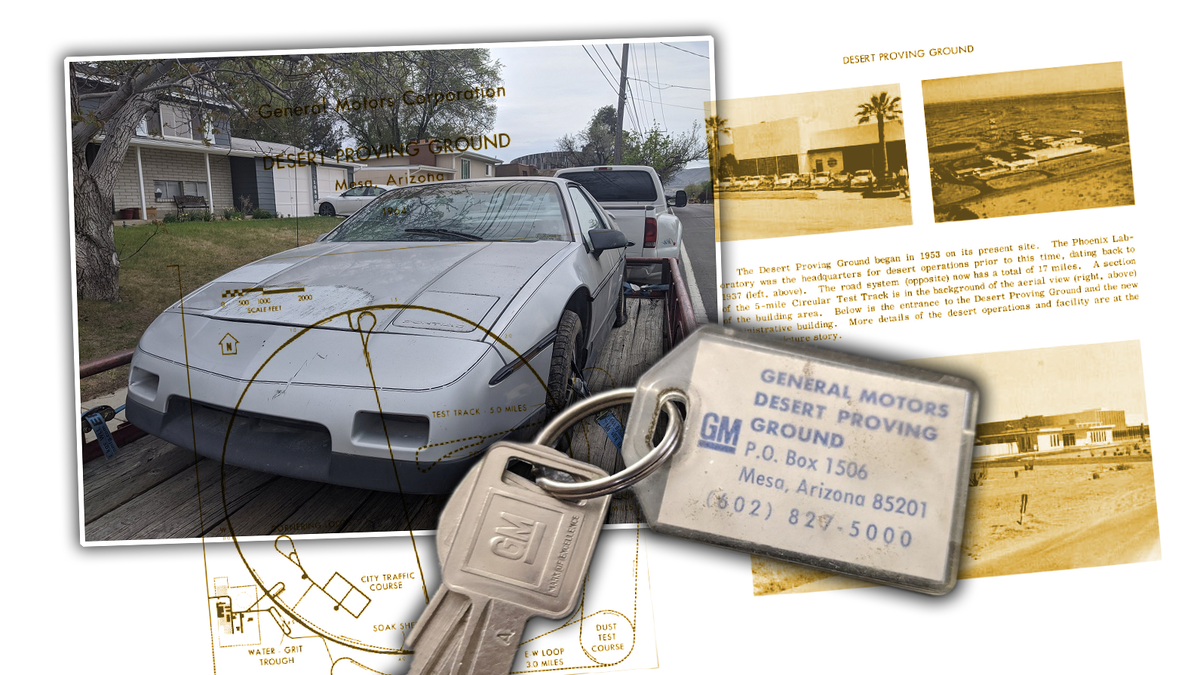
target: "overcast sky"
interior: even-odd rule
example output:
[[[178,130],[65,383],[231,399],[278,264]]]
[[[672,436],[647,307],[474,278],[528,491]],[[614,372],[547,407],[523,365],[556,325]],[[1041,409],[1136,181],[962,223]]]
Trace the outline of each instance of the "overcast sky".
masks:
[[[971,100],[1043,94],[1050,94],[1099,89],[1123,88],[1123,72],[1121,62],[1082,65],[928,80],[923,82],[924,102],[930,104],[963,100]]]
[[[550,46],[492,47],[491,54],[503,64],[502,77],[507,96],[497,99],[497,119],[494,131],[508,134],[512,140],[508,147],[489,153],[507,161],[527,154],[555,150],[555,141],[566,133],[574,134],[585,127],[596,110],[605,105],[616,105],[622,41],[607,42]],[[655,121],[671,133],[685,132],[697,121],[703,138],[704,102],[711,100],[710,45],[707,41],[678,42],[647,40],[629,42],[629,78],[626,108],[626,130],[649,129]]]
[[[1127,425],[1148,422],[1140,345],[1137,341],[1120,342],[931,358],[904,362],[911,365],[961,376],[973,380],[981,391],[978,422],[1013,420],[1028,415],[1051,415],[1078,412],[1089,409],[1124,410]]]

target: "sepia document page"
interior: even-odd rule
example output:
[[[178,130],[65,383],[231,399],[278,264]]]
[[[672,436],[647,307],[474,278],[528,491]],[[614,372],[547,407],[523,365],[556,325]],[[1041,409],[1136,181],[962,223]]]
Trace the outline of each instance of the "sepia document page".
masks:
[[[1045,58],[1042,67],[1013,70],[1011,62],[995,58],[994,44],[963,44],[844,55],[823,68],[858,86],[719,100],[709,104],[708,127],[724,275],[719,292],[723,324],[731,328],[792,343],[868,354],[970,378],[980,387],[982,404],[975,433],[960,579],[1155,561],[1161,558],[1153,451],[1172,447],[1153,443],[1144,368],[1145,320],[1155,301],[1145,282],[1156,238],[1135,191],[1133,164],[1141,149],[1132,137],[1125,72],[1121,60],[1074,64],[1077,59]],[[867,583],[764,558],[751,559],[755,595],[861,587]],[[858,425],[903,435],[902,420],[923,420],[921,406],[895,404],[893,410],[866,415]],[[863,522],[908,529],[888,509],[891,495],[867,495]],[[791,476],[807,503],[816,509],[824,493]],[[825,481],[820,490],[858,489],[854,480]],[[775,394],[816,397],[776,386]],[[781,448],[800,442],[779,437]]]

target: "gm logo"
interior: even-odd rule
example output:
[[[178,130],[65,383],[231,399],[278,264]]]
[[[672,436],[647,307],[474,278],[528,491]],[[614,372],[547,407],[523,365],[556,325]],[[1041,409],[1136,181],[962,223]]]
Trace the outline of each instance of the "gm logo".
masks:
[[[494,529],[495,534],[490,541],[490,549],[495,555],[511,560],[520,560],[527,564],[533,564],[541,545],[546,525],[536,520],[501,511],[499,517],[503,523]]]
[[[732,420],[727,416],[720,416],[711,412],[704,415],[701,426],[701,440],[697,443],[701,447],[731,454],[735,454],[742,420],[738,419]]]

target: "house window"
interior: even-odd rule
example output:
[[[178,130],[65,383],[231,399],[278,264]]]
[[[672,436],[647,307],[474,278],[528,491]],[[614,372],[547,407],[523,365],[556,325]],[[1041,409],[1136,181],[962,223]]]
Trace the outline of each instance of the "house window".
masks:
[[[158,114],[158,124],[161,135],[167,138],[185,139],[211,142],[215,139],[214,130],[210,121],[205,119],[203,112],[182,107],[162,104]],[[151,119],[147,123],[148,132],[154,132],[155,121]]]
[[[491,176],[492,174],[492,165],[490,164],[485,164],[485,176]]]
[[[470,172],[470,161],[466,159],[461,159],[460,161],[461,169],[460,173],[460,177],[465,179],[471,177]]]
[[[154,185],[154,196],[156,202],[172,201],[174,197],[182,195],[207,196],[208,192],[208,186],[207,182],[189,181],[163,181],[155,180]]]
[[[160,106],[161,132],[165,138],[193,139],[192,117],[188,109],[164,104]]]

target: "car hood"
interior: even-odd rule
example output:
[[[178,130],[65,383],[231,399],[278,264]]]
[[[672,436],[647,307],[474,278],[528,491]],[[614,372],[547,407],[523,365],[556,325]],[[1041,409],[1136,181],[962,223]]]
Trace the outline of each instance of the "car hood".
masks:
[[[346,330],[357,329],[480,338],[479,326],[490,329],[501,313],[537,272],[572,244],[560,241],[530,242],[320,242],[274,255],[225,274],[183,301],[185,312],[217,319],[299,326],[319,325],[323,327]]]

